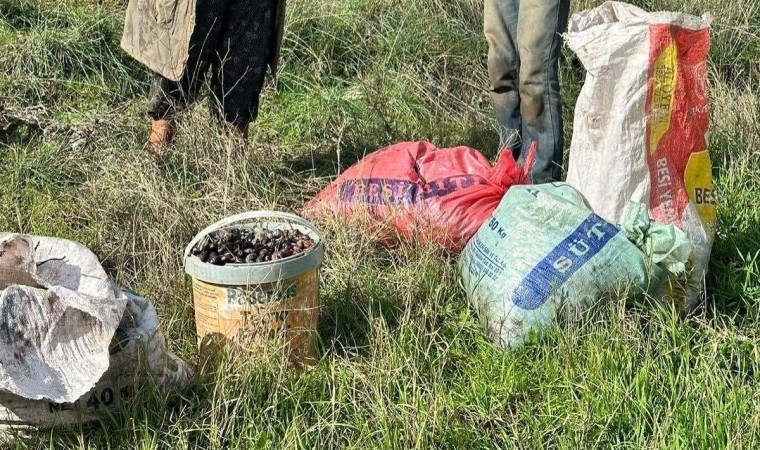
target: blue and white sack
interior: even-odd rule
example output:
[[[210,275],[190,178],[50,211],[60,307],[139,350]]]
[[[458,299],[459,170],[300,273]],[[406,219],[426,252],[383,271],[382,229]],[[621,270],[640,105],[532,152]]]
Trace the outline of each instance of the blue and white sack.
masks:
[[[499,345],[512,347],[523,343],[530,333],[552,324],[559,314],[576,314],[597,300],[630,284],[640,290],[646,290],[664,276],[667,271],[678,272],[683,270],[693,248],[682,232],[671,225],[662,225],[649,220],[645,206],[633,203],[629,206],[623,230],[605,221],[591,211],[580,193],[565,183],[512,187],[490,217],[466,246],[460,261],[462,279],[469,299],[486,325],[491,336]]]

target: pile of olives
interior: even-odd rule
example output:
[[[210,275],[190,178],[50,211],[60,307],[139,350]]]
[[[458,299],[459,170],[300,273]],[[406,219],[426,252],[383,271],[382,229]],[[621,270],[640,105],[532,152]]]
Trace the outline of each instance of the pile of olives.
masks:
[[[198,257],[202,262],[217,265],[270,262],[301,254],[315,245],[314,240],[306,234],[296,229],[281,229],[268,230],[260,228],[244,229],[234,228],[215,231],[209,234],[192,248],[191,254]]]

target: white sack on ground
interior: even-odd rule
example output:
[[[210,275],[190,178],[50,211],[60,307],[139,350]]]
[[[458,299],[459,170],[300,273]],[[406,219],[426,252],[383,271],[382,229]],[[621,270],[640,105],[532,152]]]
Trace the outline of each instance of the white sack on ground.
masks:
[[[155,308],[147,299],[119,287],[110,281],[94,254],[79,244],[60,239],[0,233],[0,387],[0,431],[6,432],[31,427],[49,428],[94,420],[104,408],[115,410],[133,393],[133,388],[147,380],[162,393],[181,390],[189,384],[192,374],[186,364],[167,350]]]
[[[61,239],[41,238],[13,234],[0,236],[0,336],[0,390],[31,399],[46,399],[56,402],[73,402],[91,389],[109,367],[109,345],[123,313],[128,298],[121,291],[115,289],[93,253],[83,246]]]
[[[698,304],[713,241],[716,211],[712,188],[711,164],[707,146],[708,110],[706,71],[710,18],[667,12],[650,13],[631,5],[618,2],[607,2],[596,8],[576,14],[570,20],[565,40],[588,71],[576,105],[567,181],[581,192],[594,212],[607,221],[620,224],[627,204],[632,201],[646,204],[651,217],[661,223],[672,223],[684,231],[695,247],[690,283],[686,293],[687,307],[692,308]]]
[[[0,392],[0,442],[3,438],[3,431],[21,430],[31,427],[50,428],[83,423],[97,419],[104,408],[115,411],[134,394],[134,388],[145,387],[145,381],[149,380],[147,385],[156,387],[161,395],[186,388],[191,380],[191,371],[183,361],[166,350],[164,338],[158,326],[158,319],[155,307],[146,299],[125,290],[128,300],[122,321],[110,343],[110,366],[93,388],[74,402],[61,404],[43,400],[31,400],[12,394]]]

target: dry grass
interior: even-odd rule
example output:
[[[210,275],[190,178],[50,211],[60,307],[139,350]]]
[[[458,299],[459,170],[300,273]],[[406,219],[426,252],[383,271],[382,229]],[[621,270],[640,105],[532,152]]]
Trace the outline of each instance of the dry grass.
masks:
[[[756,204],[760,187],[760,66],[760,1],[654,0],[636,2],[648,8],[709,12],[715,17],[710,65],[712,123],[710,138],[719,203],[719,232],[711,268],[709,305],[697,317],[687,320],[662,305],[614,301],[579,324],[549,331],[535,343],[515,352],[500,352],[489,343],[464,298],[452,260],[442,259],[429,249],[379,249],[362,231],[323,222],[329,245],[322,283],[321,359],[318,368],[301,375],[292,374],[274,357],[251,360],[229,359],[221,371],[202,370],[197,385],[182,400],[167,403],[145,391],[121,415],[72,432],[38,433],[33,441],[16,443],[17,448],[585,448],[757,448],[760,437],[759,389],[755,380],[760,361],[760,207]],[[0,0],[0,126],[0,187],[0,229],[70,238],[92,247],[116,280],[155,301],[171,348],[188,361],[197,362],[189,285],[181,267],[181,250],[198,229],[224,216],[256,208],[297,209],[340,171],[367,152],[404,139],[428,139],[440,145],[468,144],[493,156],[498,145],[486,88],[485,54],[480,1],[344,0],[290,2],[280,81],[266,90],[262,112],[250,139],[251,152],[242,153],[212,126],[202,105],[182,116],[179,138],[166,167],[158,167],[145,157],[147,72],[117,49],[125,1]],[[572,122],[572,106],[584,75],[566,53],[561,65],[567,124]],[[598,3],[583,1],[575,9]]]

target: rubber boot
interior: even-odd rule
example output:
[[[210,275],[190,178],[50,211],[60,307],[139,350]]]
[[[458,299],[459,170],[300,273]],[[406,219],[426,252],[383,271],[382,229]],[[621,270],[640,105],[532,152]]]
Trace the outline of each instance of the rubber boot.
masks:
[[[168,146],[172,142],[174,135],[174,128],[172,122],[166,119],[152,120],[151,131],[149,141],[150,144],[149,151],[155,158],[162,160],[165,158]]]

